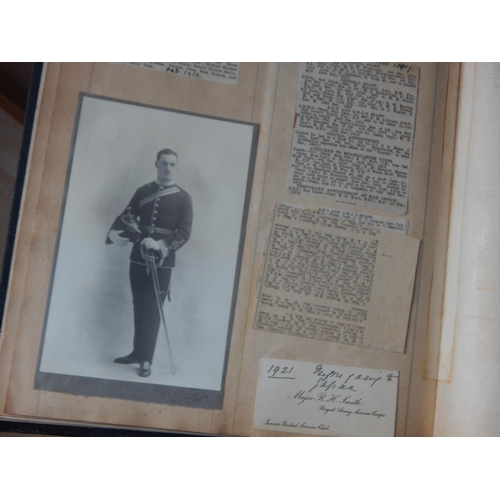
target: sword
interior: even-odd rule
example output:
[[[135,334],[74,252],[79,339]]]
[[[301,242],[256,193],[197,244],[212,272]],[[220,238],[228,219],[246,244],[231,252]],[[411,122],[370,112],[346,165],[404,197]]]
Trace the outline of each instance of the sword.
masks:
[[[155,256],[148,252],[147,256],[148,264],[149,269],[150,267],[154,286],[155,294],[160,315],[163,326],[165,332],[167,344],[167,351],[170,368],[172,374],[175,375],[175,368],[171,351],[168,333],[163,309],[160,297],[160,293],[161,293],[156,264]]]

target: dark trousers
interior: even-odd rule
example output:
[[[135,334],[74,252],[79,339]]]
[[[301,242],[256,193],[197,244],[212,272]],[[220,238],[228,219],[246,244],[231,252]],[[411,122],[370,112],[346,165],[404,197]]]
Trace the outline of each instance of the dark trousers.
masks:
[[[134,319],[134,330],[133,355],[138,362],[152,362],[157,338],[161,320],[151,272],[148,272],[148,267],[131,262],[129,275],[133,299]],[[160,288],[160,300],[162,307],[169,288],[171,273],[171,268],[157,268]]]

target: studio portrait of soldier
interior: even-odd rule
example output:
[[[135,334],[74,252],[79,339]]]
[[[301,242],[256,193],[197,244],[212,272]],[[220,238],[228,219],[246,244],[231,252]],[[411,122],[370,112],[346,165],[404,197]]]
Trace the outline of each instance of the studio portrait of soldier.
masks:
[[[229,120],[82,93],[75,119],[74,140],[69,156],[67,181],[46,314],[36,385],[40,389],[123,399],[208,408],[222,405],[223,386],[232,332],[259,127],[255,124]]]
[[[150,376],[158,333],[161,325],[168,340],[168,332],[163,310],[164,301],[170,294],[171,273],[175,265],[176,254],[190,238],[193,221],[193,207],[190,195],[175,183],[175,176],[178,166],[178,154],[166,147],[157,153],[155,165],[157,172],[156,180],[138,188],[126,208],[114,221],[107,235],[106,243],[122,246],[133,243],[130,258],[129,277],[133,300],[134,328],[133,349],[129,354],[113,359],[116,364],[139,364],[138,375],[142,377]],[[175,373],[174,362],[170,354],[171,372]]]

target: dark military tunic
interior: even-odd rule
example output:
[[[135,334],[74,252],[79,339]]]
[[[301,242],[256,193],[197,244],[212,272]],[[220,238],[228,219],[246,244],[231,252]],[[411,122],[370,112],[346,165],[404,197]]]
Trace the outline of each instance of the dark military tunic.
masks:
[[[141,242],[146,238],[152,238],[159,242],[162,252],[158,254],[157,267],[160,289],[160,299],[162,306],[169,291],[171,270],[175,265],[175,254],[190,238],[193,219],[193,210],[191,198],[187,192],[175,185],[162,187],[155,181],[143,186],[136,191],[127,207],[115,220],[110,230],[124,231],[120,234],[134,243],[130,256],[130,279],[134,310],[134,338],[132,355],[139,362],[147,361],[152,363],[160,322],[160,315],[152,278],[148,268]],[[123,219],[136,220],[139,231],[132,231]],[[106,244],[113,243],[107,236]]]

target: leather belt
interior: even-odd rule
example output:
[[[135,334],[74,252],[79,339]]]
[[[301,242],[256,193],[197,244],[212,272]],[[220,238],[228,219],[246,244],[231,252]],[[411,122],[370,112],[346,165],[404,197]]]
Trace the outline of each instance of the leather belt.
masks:
[[[160,228],[148,226],[143,226],[141,231],[146,232],[152,234],[170,235],[174,235],[176,234],[175,230],[164,228]]]

